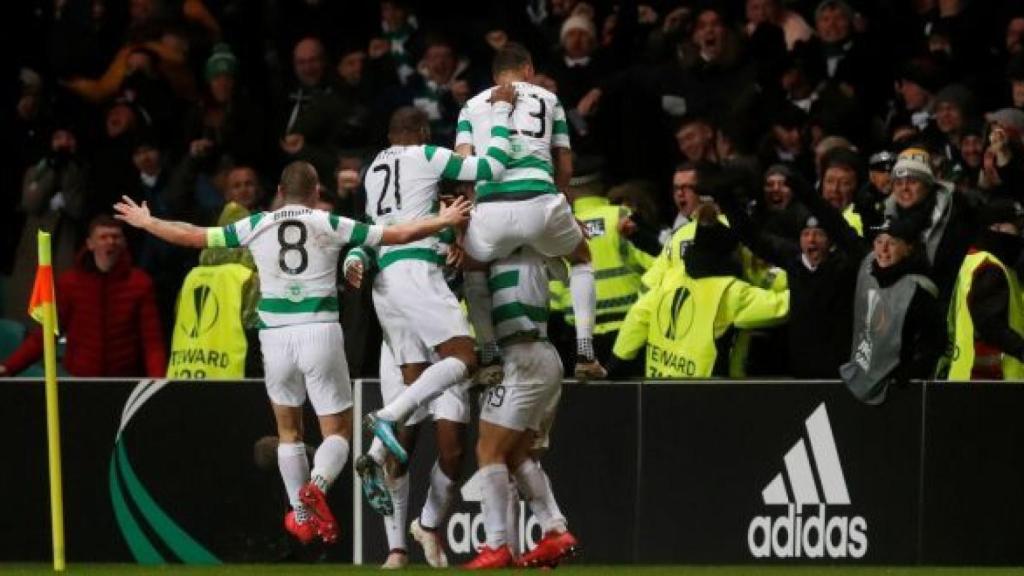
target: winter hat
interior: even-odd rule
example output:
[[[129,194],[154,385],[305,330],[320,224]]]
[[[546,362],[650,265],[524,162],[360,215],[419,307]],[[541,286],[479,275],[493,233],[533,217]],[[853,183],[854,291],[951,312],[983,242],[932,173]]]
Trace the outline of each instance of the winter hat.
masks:
[[[914,244],[920,240],[921,227],[915,218],[888,218],[880,225],[876,226],[871,229],[875,236],[885,234],[900,239],[909,244]]]
[[[936,104],[947,102],[954,104],[965,117],[971,114],[972,104],[973,97],[971,91],[965,86],[961,84],[950,84],[945,87],[936,94],[935,99]]]
[[[900,80],[905,80],[916,84],[928,92],[934,93],[940,89],[944,84],[944,72],[939,64],[932,57],[918,57],[905,62],[899,71],[896,77]]]
[[[921,148],[909,148],[901,152],[893,168],[892,173],[892,178],[913,178],[921,181],[930,186],[934,184],[935,178],[931,168],[929,153]]]
[[[575,14],[566,19],[561,27],[560,36],[560,41],[563,41],[570,30],[582,30],[589,33],[592,38],[596,38],[596,29],[592,20],[588,17],[579,14]]]
[[[238,61],[235,55],[233,54],[229,45],[225,43],[219,43],[213,47],[213,52],[206,62],[205,67],[205,77],[208,82],[218,75],[226,74],[232,76],[236,76],[238,69]]]
[[[891,172],[896,159],[895,155],[886,150],[882,150],[871,155],[868,162],[870,171],[874,171]]]
[[[1006,128],[1014,130],[1019,134],[1024,134],[1024,112],[1015,108],[1004,108],[997,111],[985,114],[985,119],[991,123],[996,123]]]

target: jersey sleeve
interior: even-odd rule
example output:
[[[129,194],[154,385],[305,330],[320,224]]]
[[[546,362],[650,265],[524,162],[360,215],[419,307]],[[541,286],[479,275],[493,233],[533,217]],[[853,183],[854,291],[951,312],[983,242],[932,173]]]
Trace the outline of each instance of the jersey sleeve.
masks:
[[[266,213],[260,212],[248,217],[222,227],[207,228],[207,247],[218,247],[235,248],[247,245],[248,240],[252,237],[253,232]]]
[[[552,147],[571,149],[569,134],[567,119],[564,109],[560,101],[556,100],[554,110],[552,132]]]
[[[460,110],[457,122],[455,146],[466,144],[473,146],[473,131],[471,122],[469,118],[468,107],[464,106]]]
[[[367,224],[333,214],[328,214],[328,221],[338,243],[342,245],[377,247],[381,242],[384,226]]]
[[[509,162],[509,136],[508,121],[512,106],[504,101],[492,105],[492,126],[487,150],[484,156],[473,155],[464,158],[443,147],[428,145],[423,148],[427,164],[427,170],[435,177],[451,180],[467,181],[488,180],[498,180],[504,172]]]

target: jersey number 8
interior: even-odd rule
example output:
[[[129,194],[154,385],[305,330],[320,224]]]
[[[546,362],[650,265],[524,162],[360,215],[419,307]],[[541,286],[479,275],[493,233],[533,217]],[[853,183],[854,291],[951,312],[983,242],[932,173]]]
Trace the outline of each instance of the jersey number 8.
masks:
[[[308,266],[308,255],[305,245],[307,238],[307,229],[304,223],[293,220],[289,220],[282,223],[278,228],[278,238],[280,247],[279,258],[279,265],[282,271],[291,275],[301,274]],[[296,252],[299,254],[299,261],[297,266],[290,265],[289,260],[294,261],[294,257],[289,258],[289,254]],[[298,229],[297,236],[289,231]]]

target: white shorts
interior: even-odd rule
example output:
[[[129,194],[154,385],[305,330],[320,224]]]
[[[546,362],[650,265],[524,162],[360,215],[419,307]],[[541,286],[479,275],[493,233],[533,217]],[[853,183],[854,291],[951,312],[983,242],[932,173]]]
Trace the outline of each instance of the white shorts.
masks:
[[[373,292],[374,305],[387,342],[398,365],[429,362],[435,347],[453,338],[461,336],[469,337],[469,328],[461,307],[445,281],[441,268],[435,264],[416,260],[403,260],[391,264],[374,279]]]
[[[468,394],[462,386],[458,384],[447,389],[427,406],[419,408],[405,421],[405,425],[410,426],[418,424],[430,417],[434,420],[445,420],[465,424],[469,422],[470,416]],[[395,362],[387,344],[382,342],[380,358],[380,381],[382,398],[385,405],[390,402],[406,389],[400,368]],[[438,360],[435,353],[431,361]]]
[[[561,257],[570,255],[584,239],[583,235],[563,194],[542,194],[529,200],[489,202],[479,203],[473,209],[463,246],[469,256],[479,262],[490,262],[507,256],[520,247],[528,245],[546,257]]]
[[[263,329],[259,333],[264,364],[266,388],[271,401],[279,406],[301,407],[307,395],[318,416],[340,413],[352,407],[352,392],[341,326],[336,322],[323,322]]]
[[[502,348],[504,375],[503,382],[486,390],[481,397],[481,420],[509,429],[520,431],[529,430],[540,432],[546,416],[556,408],[561,389],[563,368],[556,349],[548,342],[528,342],[509,345]]]

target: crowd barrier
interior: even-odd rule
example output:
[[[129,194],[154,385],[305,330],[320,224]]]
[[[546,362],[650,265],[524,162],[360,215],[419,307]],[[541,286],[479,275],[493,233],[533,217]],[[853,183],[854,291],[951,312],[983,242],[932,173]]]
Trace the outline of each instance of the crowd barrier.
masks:
[[[883,406],[863,406],[836,382],[630,382],[582,385],[566,383],[545,466],[572,529],[585,547],[581,563],[648,564],[860,563],[895,565],[1024,565],[1024,384],[915,383],[892,390]],[[68,562],[208,563],[302,561],[377,563],[387,555],[383,524],[361,499],[348,466],[329,496],[344,530],[340,543],[327,549],[295,550],[280,527],[286,505],[273,451],[273,420],[261,381],[223,382],[109,381],[68,379],[60,382],[66,539]],[[51,557],[43,385],[37,380],[6,380],[0,387],[0,411],[9,453],[0,472],[3,493],[9,496],[0,543],[0,562],[45,562]],[[483,534],[469,430],[460,499],[443,530],[453,563],[468,560]],[[410,519],[419,514],[432,461],[432,434],[424,433],[411,463],[412,487]],[[356,412],[374,409],[381,401],[375,380],[355,381]],[[519,543],[527,548],[540,537],[540,527],[523,505]],[[318,436],[313,415],[307,411],[306,434],[314,444]]]

